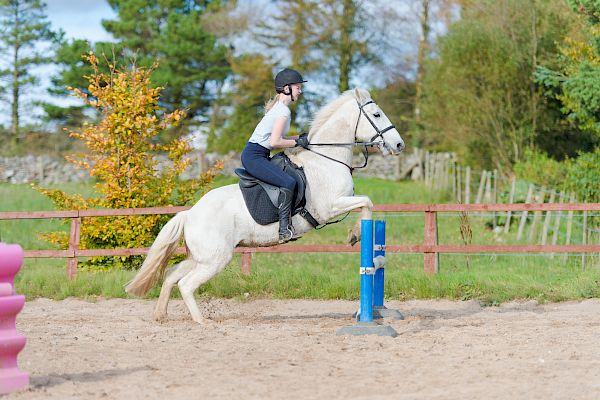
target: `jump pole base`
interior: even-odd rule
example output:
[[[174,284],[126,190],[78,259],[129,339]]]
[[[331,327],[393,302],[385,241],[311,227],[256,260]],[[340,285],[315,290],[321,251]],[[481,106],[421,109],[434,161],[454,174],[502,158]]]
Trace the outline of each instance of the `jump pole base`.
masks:
[[[343,336],[350,335],[355,336],[370,335],[374,335],[392,337],[397,337],[398,335],[396,331],[391,327],[387,325],[380,325],[374,322],[358,322],[357,324],[343,327],[336,332],[336,336]]]
[[[384,306],[374,306],[373,311],[373,318],[375,319],[388,318],[395,320],[404,320],[404,317],[402,313],[397,310],[391,309],[389,309]]]

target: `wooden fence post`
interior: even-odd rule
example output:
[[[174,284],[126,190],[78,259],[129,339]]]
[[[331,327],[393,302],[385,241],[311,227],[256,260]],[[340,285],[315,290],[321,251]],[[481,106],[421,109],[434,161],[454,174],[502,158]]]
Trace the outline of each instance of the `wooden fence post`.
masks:
[[[433,185],[434,189],[438,190],[442,188],[443,188],[443,156],[440,152],[435,154],[434,163],[435,167],[434,168],[434,183]]]
[[[552,245],[556,245],[558,241],[558,235],[560,227],[560,223],[562,214],[562,211],[557,211],[556,214],[555,221],[553,229]],[[564,203],[565,198],[565,194],[564,192],[560,192],[559,201],[560,204]],[[551,258],[554,258],[555,253],[551,253]]]
[[[481,172],[481,176],[479,185],[475,202],[475,204],[480,204],[482,203],[483,193],[484,190],[487,177],[487,172],[488,171],[484,170]]]
[[[492,202],[495,204],[499,203],[498,202],[497,184],[498,176],[498,172],[495,168],[493,171],[493,176],[492,197]],[[493,213],[493,229],[495,230],[497,226],[497,214],[495,210]]]
[[[492,193],[492,171],[488,171],[485,185],[484,194],[482,199],[482,203],[488,204],[492,203],[493,194]]]
[[[531,227],[529,232],[528,239],[530,242],[534,239],[537,224],[541,218],[541,211],[535,211]],[[539,193],[539,199],[538,203],[543,205],[545,198],[545,188],[546,187],[542,186]]]
[[[428,170],[429,166],[428,165],[429,159],[429,155],[428,151],[424,151],[423,171],[423,181],[427,187],[428,185]]]
[[[454,200],[458,199],[457,198],[457,166],[456,162],[452,160],[451,162],[452,176],[452,191]]]
[[[438,244],[437,221],[437,212],[433,211],[425,211],[425,221],[424,244],[434,246]],[[439,272],[439,253],[433,251],[433,252],[424,252],[424,269],[425,273],[430,275]]]
[[[69,241],[69,246],[68,250],[73,251],[73,257],[67,258],[67,275],[69,279],[74,279],[77,273],[77,269],[78,259],[76,254],[75,254],[78,249],[79,251],[80,234],[81,218],[77,217],[72,219],[71,226]]]
[[[517,236],[517,240],[521,240],[522,236],[525,226],[527,218],[527,211],[523,211],[522,213]],[[531,203],[533,194],[534,186],[533,184],[530,184],[528,190],[525,202],[527,204]]]
[[[457,169],[457,195],[456,199],[458,203],[462,203],[463,202],[462,189],[462,168],[460,165],[456,164],[455,165]]]
[[[252,256],[252,252],[247,251],[249,252],[242,252],[241,259],[241,270],[242,274],[246,275],[250,275],[251,273]]]
[[[583,230],[582,237],[582,244],[587,244],[587,221],[588,213],[587,211],[583,211],[583,227],[582,232]],[[585,268],[586,258],[586,254],[582,252],[582,270],[586,269]]]
[[[569,210],[567,216],[567,226],[565,243],[566,245],[570,244],[570,243],[572,232],[573,217],[574,213],[572,210]],[[574,203],[575,201],[575,195],[573,192],[570,194],[570,198],[569,203]],[[564,252],[563,260],[566,262],[568,254]]]
[[[465,187],[464,204],[469,204],[470,202],[470,188],[471,182],[470,184],[471,178],[471,170],[469,166],[467,166],[465,172]]]
[[[509,204],[513,204],[514,203],[514,199],[516,188],[516,177],[513,176],[512,178],[510,195],[509,196]],[[507,213],[505,226],[504,228],[504,232],[508,234],[510,227],[511,215],[511,211],[508,211]]]
[[[549,227],[551,219],[551,211],[547,211],[545,217],[542,232],[541,245],[545,245],[547,241]],[[548,202],[550,205],[550,203],[554,203],[555,197],[555,192],[552,190],[550,198]]]

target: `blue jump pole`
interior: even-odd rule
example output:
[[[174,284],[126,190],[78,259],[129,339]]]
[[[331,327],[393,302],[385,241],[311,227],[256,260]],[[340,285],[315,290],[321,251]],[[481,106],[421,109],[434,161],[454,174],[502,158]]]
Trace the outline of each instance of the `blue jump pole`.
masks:
[[[373,303],[374,307],[373,316],[375,318],[390,318],[398,320],[404,319],[403,315],[398,311],[389,309],[384,306],[384,284],[385,270],[384,266],[386,261],[385,257],[386,253],[386,222],[382,220],[377,220],[375,224],[374,256],[376,267],[374,278],[374,299]]]
[[[396,337],[397,333],[392,327],[385,325],[378,324],[373,321],[374,303],[374,283],[375,269],[373,257],[373,220],[361,220],[361,253],[360,276],[360,307],[358,313],[358,323],[354,325],[342,327],[335,333],[339,336],[348,335],[374,335]]]
[[[380,256],[385,257],[386,229],[386,222],[378,219],[375,223],[374,259]],[[382,266],[376,269],[374,277],[374,297],[373,304],[375,308],[382,308],[384,299],[384,267]]]
[[[373,220],[361,220],[361,240],[360,289],[360,309],[359,322],[373,322],[373,287],[374,283],[373,279],[375,271],[373,259]]]

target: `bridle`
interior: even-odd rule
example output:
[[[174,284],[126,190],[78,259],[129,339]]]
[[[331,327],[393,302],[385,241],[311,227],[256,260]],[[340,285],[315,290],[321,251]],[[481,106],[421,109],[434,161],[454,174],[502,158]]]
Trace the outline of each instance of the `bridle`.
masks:
[[[326,158],[346,166],[352,174],[355,169],[366,168],[368,161],[368,154],[367,147],[380,146],[387,146],[383,137],[383,134],[388,131],[396,128],[393,124],[381,130],[376,125],[364,109],[364,107],[370,104],[376,104],[372,99],[361,105],[357,99],[357,104],[359,107],[359,115],[355,126],[354,137],[356,136],[361,116],[364,115],[377,133],[367,142],[360,142],[356,141],[352,143],[309,143],[309,146],[361,146],[365,147],[362,151],[365,160],[363,165],[358,167],[353,167],[341,161],[315,151],[307,147],[307,150]],[[381,137],[381,141],[376,141],[374,140]]]

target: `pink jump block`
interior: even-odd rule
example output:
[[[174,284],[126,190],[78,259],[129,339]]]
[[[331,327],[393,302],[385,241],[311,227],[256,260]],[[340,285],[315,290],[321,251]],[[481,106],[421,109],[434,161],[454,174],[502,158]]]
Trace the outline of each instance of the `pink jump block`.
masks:
[[[14,277],[21,267],[23,259],[23,249],[18,245],[0,243],[0,394],[8,393],[25,388],[29,385],[29,378],[28,374],[20,371],[17,364],[18,353],[24,348],[27,339],[16,331],[16,316],[23,308],[26,298],[22,295],[16,295],[14,291]]]

